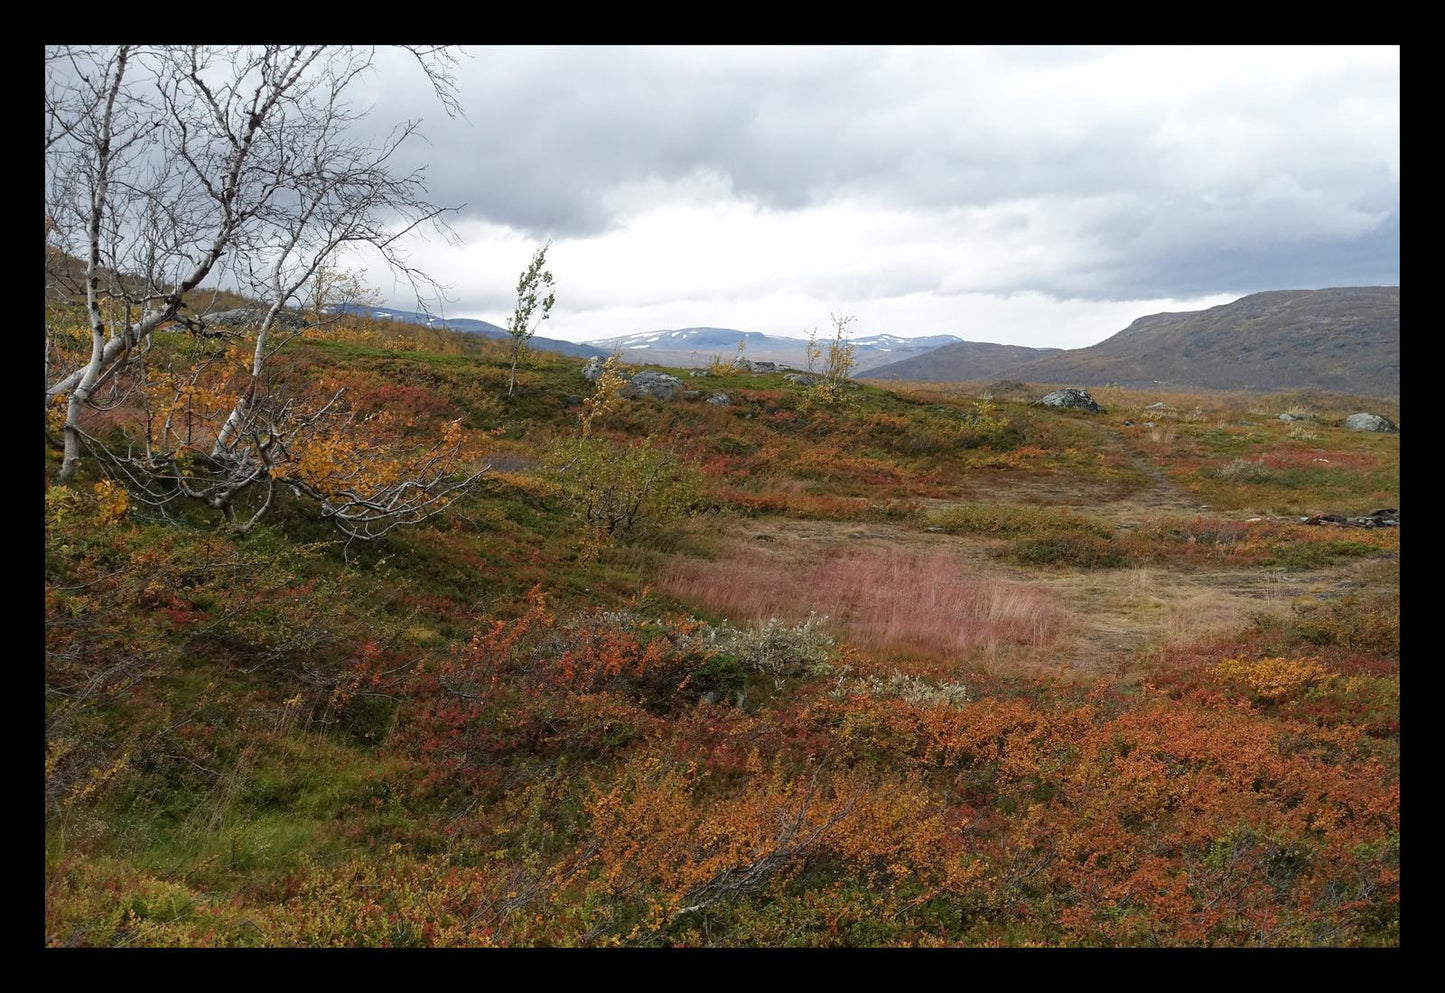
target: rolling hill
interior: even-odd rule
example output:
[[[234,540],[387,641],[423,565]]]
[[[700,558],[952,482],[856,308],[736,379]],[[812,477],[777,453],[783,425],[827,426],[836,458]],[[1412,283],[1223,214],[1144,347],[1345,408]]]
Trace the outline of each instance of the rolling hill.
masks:
[[[457,318],[442,318],[418,312],[405,311],[382,307],[369,307],[352,304],[344,304],[337,308],[339,312],[369,316],[374,318],[401,321],[431,328],[444,328],[496,339],[505,339],[510,336],[504,328],[479,319]],[[538,336],[532,339],[530,347],[578,357],[607,356],[610,351],[589,345]]]
[[[1257,293],[1205,311],[1157,314],[1139,318],[1123,330],[1096,345],[1035,357],[1012,366],[985,371],[968,363],[962,346],[945,346],[921,361],[915,359],[870,369],[870,377],[925,381],[969,381],[997,377],[1040,383],[1067,383],[1086,386],[1113,383],[1130,387],[1162,386],[1236,390],[1318,389],[1384,397],[1400,394],[1399,287],[1344,287],[1313,290],[1286,290]]]

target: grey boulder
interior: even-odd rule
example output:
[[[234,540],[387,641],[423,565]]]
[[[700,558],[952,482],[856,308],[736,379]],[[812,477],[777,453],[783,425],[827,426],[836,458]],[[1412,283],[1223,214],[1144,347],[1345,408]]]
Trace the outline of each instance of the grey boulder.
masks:
[[[1387,418],[1374,414],[1361,412],[1349,416],[1344,423],[1344,427],[1351,430],[1394,433],[1398,431],[1397,426]]]
[[[666,373],[654,372],[640,372],[633,376],[623,391],[624,395],[637,398],[644,397],[664,401],[670,400],[677,396],[683,387],[682,381],[676,377]]]
[[[1089,412],[1102,413],[1102,410],[1087,391],[1077,388],[1067,388],[1053,391],[1036,401],[1038,405],[1060,408],[1082,409]]]
[[[582,371],[585,378],[592,382],[596,382],[601,378],[603,366],[606,360],[593,356],[588,361]],[[634,374],[619,369],[617,373],[623,380],[630,380]]]
[[[268,308],[254,307],[243,307],[230,310],[198,315],[198,320],[206,326],[238,327],[259,327],[265,316]],[[305,327],[308,323],[300,315],[290,311],[284,310],[278,312],[273,322],[274,327],[295,329]]]

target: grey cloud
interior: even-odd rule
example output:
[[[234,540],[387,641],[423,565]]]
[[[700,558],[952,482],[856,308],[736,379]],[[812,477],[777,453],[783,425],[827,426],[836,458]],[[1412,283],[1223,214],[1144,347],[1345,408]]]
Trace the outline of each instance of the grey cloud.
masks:
[[[1348,285],[1398,285],[1400,258],[1398,210],[1373,229],[1359,236],[1329,240],[1308,239],[1285,243],[1277,241],[1223,245],[1182,241],[1147,254],[1128,254],[1124,260],[1072,275],[1067,281],[1073,291],[1066,294],[1087,299],[1129,299],[1200,296],[1225,290],[1242,294],[1275,289],[1306,289]],[[1055,292],[1060,288],[1056,282],[1031,288]]]
[[[1055,130],[1012,119],[1011,82],[1022,78],[1065,87],[1069,67],[1101,59],[1102,50],[1050,48],[977,51],[619,49],[615,48],[479,49],[461,67],[462,99],[469,121],[447,120],[420,80],[391,81],[378,91],[378,117],[424,116],[430,144],[411,147],[409,163],[426,166],[434,200],[467,204],[464,215],[511,226],[535,238],[591,235],[608,230],[621,219],[606,197],[619,186],[652,178],[673,181],[704,173],[726,176],[736,194],[778,211],[795,209],[847,195],[921,209],[995,205],[1043,195],[1061,201],[1114,196],[1127,205],[1097,218],[1088,233],[1102,248],[1096,265],[1040,271],[1032,280],[1044,292],[1109,299],[1281,286],[1286,282],[1358,279],[1361,272],[1399,275],[1397,226],[1362,233],[1325,231],[1314,216],[1332,205],[1374,215],[1398,208],[1399,184],[1379,162],[1315,160],[1283,140],[1278,159],[1195,178],[1186,171],[1212,155],[1209,127],[1232,127],[1229,114],[1198,119],[1199,149],[1161,146],[1159,120],[1080,105],[1081,118]],[[1251,95],[1247,80],[1230,81],[1225,95],[1291,140],[1324,104],[1351,98],[1350,77],[1342,75],[1303,89]],[[1319,200],[1320,212],[1269,190],[1281,177]],[[901,283],[885,273],[877,285],[919,286],[917,273]],[[1039,97],[1072,110],[1068,91]]]

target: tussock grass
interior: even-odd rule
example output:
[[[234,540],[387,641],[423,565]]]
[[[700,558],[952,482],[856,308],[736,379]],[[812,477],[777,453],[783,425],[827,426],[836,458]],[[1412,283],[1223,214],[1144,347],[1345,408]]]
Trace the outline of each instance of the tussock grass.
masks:
[[[673,562],[662,575],[662,587],[685,601],[693,601],[740,620],[761,621],[774,617],[799,621],[811,614],[826,615],[854,644],[872,650],[911,653],[944,658],[963,658],[1013,645],[1043,648],[1058,641],[1068,618],[1038,586],[980,575],[955,554],[945,551],[918,552],[895,548],[865,548],[853,550],[836,549],[806,561],[750,549],[713,562],[682,558]]]

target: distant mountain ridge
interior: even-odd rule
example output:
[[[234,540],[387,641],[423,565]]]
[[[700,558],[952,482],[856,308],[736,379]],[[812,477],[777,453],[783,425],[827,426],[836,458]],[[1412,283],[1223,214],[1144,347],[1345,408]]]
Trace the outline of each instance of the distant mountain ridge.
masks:
[[[508,339],[510,336],[506,329],[482,320],[463,318],[440,318],[422,313],[383,307],[371,307],[354,304],[343,304],[335,308],[335,312],[393,320],[434,328],[443,328],[495,339]],[[578,357],[607,356],[610,352],[589,345],[538,336],[530,340],[530,347]]]
[[[771,361],[802,368],[807,364],[806,339],[714,327],[692,327],[632,334],[592,342],[608,352],[619,349],[626,360],[673,366],[706,366],[714,355],[729,359],[736,354],[739,341],[743,341],[745,357],[757,361]],[[861,371],[905,357],[919,356],[963,340],[949,334],[910,338],[887,334],[852,338],[856,369]],[[826,340],[820,337],[819,344],[826,348]]]
[[[1006,371],[1040,357],[1064,353],[1060,348],[1037,348],[988,342],[960,341],[942,346],[924,356],[914,357],[878,366],[867,370],[867,378],[946,382],[976,382],[996,378]]]
[[[1160,386],[1263,391],[1314,389],[1386,397],[1400,394],[1399,287],[1342,287],[1316,290],[1285,290],[1260,292],[1204,311],[1154,314],[1137,319],[1126,328],[1096,345],[1038,356],[1007,367],[981,371],[962,346],[946,345],[922,360],[913,359],[873,368],[869,377],[923,381],[976,381],[992,378],[1086,386],[1114,383],[1128,387]]]

